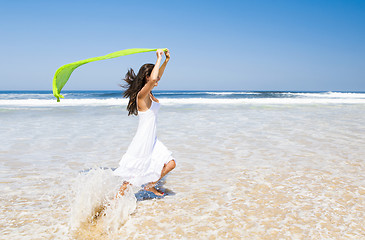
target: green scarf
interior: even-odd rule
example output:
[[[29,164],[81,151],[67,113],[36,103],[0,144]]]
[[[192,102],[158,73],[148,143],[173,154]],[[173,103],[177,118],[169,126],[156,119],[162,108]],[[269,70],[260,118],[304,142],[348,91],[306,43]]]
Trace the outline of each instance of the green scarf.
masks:
[[[70,76],[75,69],[80,66],[90,62],[108,59],[114,58],[127,55],[146,52],[156,51],[157,49],[135,48],[131,49],[127,49],[115,52],[102,56],[90,58],[67,64],[60,67],[56,72],[53,79],[53,93],[56,98],[57,98],[57,102],[60,102],[60,98],[64,98],[60,93],[62,89],[67,82]],[[167,49],[161,49],[165,51]]]

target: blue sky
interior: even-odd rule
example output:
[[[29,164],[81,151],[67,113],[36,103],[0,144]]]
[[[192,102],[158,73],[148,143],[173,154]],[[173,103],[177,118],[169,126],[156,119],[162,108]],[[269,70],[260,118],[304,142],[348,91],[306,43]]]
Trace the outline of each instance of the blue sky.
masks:
[[[19,1],[0,2],[0,49],[1,53],[0,90],[51,90],[52,79],[55,72],[62,65],[79,60],[129,48],[169,48],[171,52],[171,60],[157,90],[275,90],[298,91],[365,91],[365,1],[344,0],[316,1],[170,1]],[[140,65],[147,62],[155,62],[155,53],[144,53],[119,58],[86,64],[75,71],[63,90],[119,90],[118,85],[130,66],[137,71]]]

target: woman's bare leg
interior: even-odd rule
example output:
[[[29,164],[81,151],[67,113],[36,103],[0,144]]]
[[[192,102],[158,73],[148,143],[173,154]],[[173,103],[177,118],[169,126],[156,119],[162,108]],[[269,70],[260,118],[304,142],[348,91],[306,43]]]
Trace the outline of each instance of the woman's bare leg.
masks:
[[[153,192],[155,195],[162,196],[164,193],[160,191],[155,188],[156,183],[168,173],[173,170],[176,166],[176,164],[174,160],[170,160],[167,164],[165,164],[161,172],[161,176],[156,182],[152,182],[150,183],[144,188],[145,190]]]
[[[167,164],[165,164],[161,172],[161,176],[159,180],[157,181],[156,182],[156,183],[168,173],[173,170],[176,166],[176,164],[174,160],[170,160]]]
[[[119,190],[119,191],[116,196],[117,199],[118,197],[119,196],[123,196],[125,191],[130,184],[130,183],[125,181],[125,183],[124,181],[122,185]]]

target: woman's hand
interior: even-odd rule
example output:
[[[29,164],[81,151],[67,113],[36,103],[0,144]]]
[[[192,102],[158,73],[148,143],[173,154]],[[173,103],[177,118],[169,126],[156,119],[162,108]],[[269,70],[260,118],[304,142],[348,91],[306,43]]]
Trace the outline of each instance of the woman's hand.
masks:
[[[163,50],[161,49],[157,49],[156,54],[158,59],[162,58],[163,52]]]
[[[167,61],[171,60],[170,59],[170,53],[168,48],[165,52],[166,60]]]

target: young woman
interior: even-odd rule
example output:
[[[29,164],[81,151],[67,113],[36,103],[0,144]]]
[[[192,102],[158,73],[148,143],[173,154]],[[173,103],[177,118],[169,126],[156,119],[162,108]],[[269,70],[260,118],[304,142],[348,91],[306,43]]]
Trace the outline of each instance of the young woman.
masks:
[[[132,68],[128,71],[124,79],[128,84],[124,86],[126,90],[122,96],[129,98],[129,102],[127,108],[129,115],[133,114],[139,116],[139,123],[137,131],[130,145],[120,161],[119,166],[114,172],[115,175],[122,177],[124,182],[119,191],[119,195],[123,195],[125,190],[129,184],[140,186],[144,185],[144,189],[152,192],[158,196],[162,196],[164,193],[155,188],[156,183],[169,172],[174,169],[176,165],[171,153],[156,137],[156,126],[157,114],[160,107],[160,102],[153,95],[151,91],[158,83],[162,76],[170,57],[169,49],[165,53],[166,59],[160,68],[163,52],[162,50],[156,50],[157,59],[155,64],[144,64],[139,70],[136,76]]]

